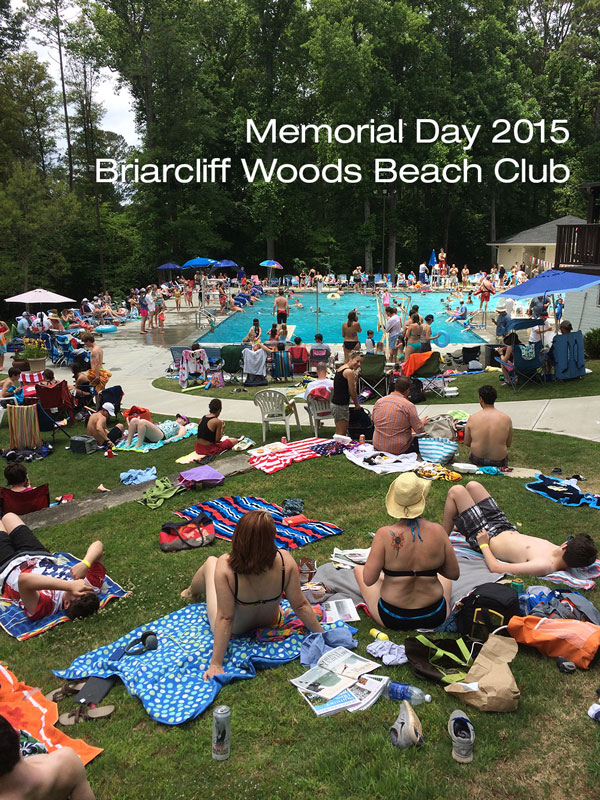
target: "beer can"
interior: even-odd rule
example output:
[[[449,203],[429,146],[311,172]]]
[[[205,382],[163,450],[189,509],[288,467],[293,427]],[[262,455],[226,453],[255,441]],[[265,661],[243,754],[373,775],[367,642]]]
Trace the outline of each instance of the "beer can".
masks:
[[[366,439],[364,434],[360,434],[359,439],[359,444],[365,444]]]
[[[281,443],[284,445],[288,444],[287,443],[287,438],[286,436],[282,436],[281,439]]]
[[[231,712],[228,706],[222,705],[214,709],[213,716],[212,753],[212,758],[218,760],[226,760],[230,755],[230,730]]]

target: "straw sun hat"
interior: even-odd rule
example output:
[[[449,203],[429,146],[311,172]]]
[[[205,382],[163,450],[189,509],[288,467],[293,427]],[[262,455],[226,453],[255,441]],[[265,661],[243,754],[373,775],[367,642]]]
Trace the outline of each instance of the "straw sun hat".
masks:
[[[386,497],[386,508],[389,515],[396,519],[413,519],[421,516],[425,508],[427,496],[431,487],[431,482],[420,478],[413,472],[407,472],[402,474],[391,484]]]

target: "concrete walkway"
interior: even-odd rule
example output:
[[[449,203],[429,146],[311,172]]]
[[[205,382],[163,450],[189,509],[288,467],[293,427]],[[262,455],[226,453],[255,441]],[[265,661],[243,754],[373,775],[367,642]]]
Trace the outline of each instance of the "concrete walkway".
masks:
[[[167,327],[163,333],[155,332],[144,335],[139,334],[139,322],[129,322],[114,335],[106,334],[101,341],[105,354],[105,364],[113,373],[111,384],[121,384],[126,392],[125,401],[127,405],[141,405],[155,412],[170,415],[180,412],[198,418],[207,412],[208,400],[201,390],[193,394],[179,394],[154,388],[151,384],[154,379],[165,374],[165,370],[171,362],[169,346],[191,344],[198,335],[194,325],[195,311],[183,311],[179,314],[170,310],[167,316]],[[550,432],[600,442],[600,396],[589,397],[500,402],[496,406],[509,415],[516,429]],[[239,422],[261,422],[260,411],[251,400],[223,399],[223,419]],[[447,403],[419,407],[420,415],[433,415],[457,408],[471,414],[479,410],[479,404],[461,403],[458,398]],[[300,423],[307,426],[308,418],[304,405],[298,404]],[[67,371],[57,367],[56,374],[67,377]]]

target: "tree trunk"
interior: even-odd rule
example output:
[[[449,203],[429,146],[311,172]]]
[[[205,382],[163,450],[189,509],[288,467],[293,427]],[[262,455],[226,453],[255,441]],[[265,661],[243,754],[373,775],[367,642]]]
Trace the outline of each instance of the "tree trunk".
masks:
[[[491,197],[490,218],[490,241],[496,241],[496,198],[494,190]],[[495,264],[496,254],[497,250],[492,248],[490,252],[490,264]]]
[[[449,195],[447,191],[444,196],[443,219],[443,247],[447,254],[448,253],[449,245],[449,232],[451,216],[451,212],[449,200]]]
[[[388,226],[387,271],[385,265],[382,265],[382,272],[390,272],[393,276],[395,275],[397,236],[397,222],[396,213],[398,197],[396,190],[392,190],[390,197],[389,217]]]
[[[69,179],[69,188],[72,192],[73,186],[73,162],[70,132],[68,108],[65,81],[62,46],[62,39],[60,21],[58,0],[54,0],[54,8],[56,16],[56,32],[59,61],[61,85],[65,123],[65,129],[67,145],[67,152]]]
[[[373,269],[372,246],[372,242],[370,238],[365,242],[364,251],[364,269],[367,274],[371,274]],[[370,198],[367,196],[364,197],[364,221],[366,228],[369,224],[370,220]]]

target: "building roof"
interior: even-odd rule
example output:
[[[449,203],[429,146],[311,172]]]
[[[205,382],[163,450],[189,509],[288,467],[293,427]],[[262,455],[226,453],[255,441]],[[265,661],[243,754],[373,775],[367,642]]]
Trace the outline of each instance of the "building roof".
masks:
[[[535,227],[522,231],[511,236],[488,243],[490,245],[513,244],[554,245],[557,240],[557,229],[558,225],[569,225],[586,224],[586,220],[572,215],[568,215]]]

